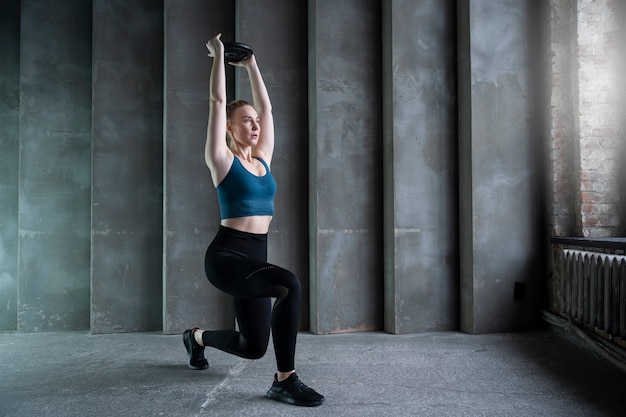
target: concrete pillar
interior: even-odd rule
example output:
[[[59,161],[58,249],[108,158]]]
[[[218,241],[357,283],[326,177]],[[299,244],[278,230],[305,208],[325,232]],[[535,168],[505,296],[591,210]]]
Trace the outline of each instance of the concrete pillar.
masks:
[[[310,126],[309,139],[310,229],[311,330],[316,333],[326,333],[363,330],[381,330],[383,326],[382,164],[381,79],[381,3],[373,0],[332,1],[328,0],[309,0],[309,120]]]
[[[0,2],[0,71],[0,84],[2,93],[0,108],[0,307],[0,330],[17,330],[18,238],[18,196],[19,168],[19,97],[20,75],[19,55],[20,45],[20,2],[16,0]]]
[[[530,78],[529,44],[532,13],[530,4],[513,0],[464,0],[458,2],[459,78],[459,147],[460,181],[461,329],[469,333],[481,333],[518,330],[533,321],[536,300],[532,295],[541,279],[540,269],[541,232],[537,218],[537,208],[540,197],[534,190],[538,160],[535,150],[530,108],[532,85]]]
[[[205,43],[211,37],[221,31],[223,40],[234,39],[234,5],[233,1],[209,2],[202,0],[165,0],[166,20],[165,126],[164,267],[164,333],[179,333],[194,325],[207,329],[233,327],[232,299],[213,287],[207,280],[204,269],[204,257],[207,247],[219,228],[220,218],[216,192],[204,159],[204,149],[207,127],[210,67],[212,59],[208,58]],[[232,96],[234,82],[234,67],[228,67],[227,78]]]
[[[163,175],[163,60],[164,8],[162,2],[148,2],[137,0],[93,0],[93,142],[92,201],[91,326],[92,333],[158,330],[162,328]]]
[[[22,331],[42,331],[88,329],[89,324],[89,279],[91,108],[91,3],[79,0],[56,2],[25,0],[21,2],[21,34],[20,91],[21,95],[19,193],[19,278],[18,329]]]
[[[393,0],[384,4],[383,90],[384,94],[385,184],[385,330],[392,333],[412,333],[426,331],[450,330],[458,328],[458,241],[456,65],[456,2],[434,0],[419,2],[408,0]]]
[[[271,169],[278,186],[275,202],[275,214],[269,234],[268,260],[292,271],[298,276],[302,284],[302,301],[300,315],[301,329],[309,329],[309,284],[308,183],[307,71],[308,67],[307,34],[307,2],[294,2],[290,0],[273,0],[269,2],[261,2],[254,0],[238,0],[237,5],[237,40],[251,44],[254,50],[272,101],[275,124],[276,144]],[[241,76],[238,80],[237,97],[252,101],[246,71],[239,71]]]

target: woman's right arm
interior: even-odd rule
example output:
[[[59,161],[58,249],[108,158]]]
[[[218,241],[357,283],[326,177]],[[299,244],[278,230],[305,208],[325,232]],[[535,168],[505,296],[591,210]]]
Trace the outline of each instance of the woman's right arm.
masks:
[[[226,144],[226,103],[227,105],[224,50],[224,46],[220,39],[221,34],[219,34],[207,42],[206,46],[209,52],[209,56],[213,58],[213,62],[210,76],[209,107],[209,112],[206,143],[205,146],[205,160],[207,165],[211,172],[213,183],[216,187],[226,175],[232,163],[233,157]]]

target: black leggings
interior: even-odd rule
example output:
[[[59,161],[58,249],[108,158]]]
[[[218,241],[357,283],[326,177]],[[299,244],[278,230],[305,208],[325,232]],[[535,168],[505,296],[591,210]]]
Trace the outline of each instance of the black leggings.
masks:
[[[267,349],[271,328],[278,370],[284,372],[293,371],[296,340],[299,322],[299,311],[301,296],[301,288],[299,280],[293,273],[280,267],[267,263],[267,234],[252,234],[221,226],[219,231],[207,250],[205,258],[205,270],[209,281],[217,288],[233,296],[235,313],[240,331],[228,330],[206,331],[202,334],[203,344],[244,358],[257,359],[263,357]],[[272,310],[271,301],[272,297],[277,299]]]

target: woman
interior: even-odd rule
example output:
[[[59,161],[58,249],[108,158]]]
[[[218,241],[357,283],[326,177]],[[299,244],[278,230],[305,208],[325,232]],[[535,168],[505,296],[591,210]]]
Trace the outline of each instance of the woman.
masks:
[[[293,273],[267,262],[267,234],[274,211],[274,195],[277,187],[270,170],[274,147],[274,130],[271,103],[254,55],[243,61],[231,64],[245,68],[249,75],[254,105],[239,100],[227,105],[225,71],[224,47],[219,34],[205,44],[213,61],[210,79],[210,104],[205,157],[220,204],[221,223],[219,231],[206,251],[205,268],[208,279],[215,287],[232,295],[239,330],[206,331],[196,328],[184,331],[183,339],[189,358],[188,366],[193,369],[207,369],[208,363],[204,356],[204,346],[210,346],[244,358],[257,359],[265,355],[271,329],[278,370],[267,396],[273,399],[296,405],[311,406],[321,405],[324,397],[302,383],[295,372],[294,359],[299,317],[301,289],[299,280]],[[272,310],[271,297],[276,299]]]

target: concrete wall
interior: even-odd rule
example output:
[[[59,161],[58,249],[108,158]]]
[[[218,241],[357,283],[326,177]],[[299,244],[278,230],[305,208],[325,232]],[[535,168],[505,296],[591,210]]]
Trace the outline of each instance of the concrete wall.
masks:
[[[91,329],[92,333],[160,330],[174,334],[194,325],[212,329],[233,325],[231,302],[207,283],[202,266],[204,251],[216,231],[219,218],[215,194],[202,156],[206,130],[209,66],[204,43],[213,33],[252,44],[275,107],[277,143],[272,169],[278,181],[275,219],[270,232],[270,260],[296,272],[305,288],[300,328],[318,333],[381,330],[397,333],[458,329],[474,333],[517,329],[533,316],[534,297],[514,301],[515,282],[525,284],[529,295],[539,276],[535,146],[529,107],[531,87],[527,46],[531,9],[516,1],[447,1],[311,0],[307,2],[237,0],[75,1],[3,3],[2,10],[20,22],[1,26],[0,37],[9,39],[8,48],[2,48],[0,118],[0,157],[11,161],[0,168],[0,242],[0,323],[3,329],[38,330]],[[250,98],[245,74],[229,69],[230,97]],[[20,80],[19,116],[14,81]]]
[[[19,223],[19,238],[18,329],[24,331],[67,330],[88,328],[89,310],[90,175],[91,124],[91,4],[79,0],[64,2],[61,8],[57,2],[26,1],[21,1],[20,72],[20,106]]]
[[[207,2],[203,0],[167,0],[165,4],[166,11],[165,110],[165,135],[164,260],[163,264],[164,292],[163,328],[166,333],[179,333],[193,325],[200,325],[204,328],[221,328],[233,326],[232,301],[208,282],[204,270],[204,256],[208,245],[218,229],[220,218],[216,194],[204,158],[208,111],[208,89],[211,60],[207,55],[205,44],[209,38],[221,31],[223,40],[234,39],[235,2]],[[234,67],[229,67],[227,74],[230,98],[234,93]]]
[[[18,228],[19,148],[19,53],[20,24],[19,1],[5,1],[0,3],[0,71],[0,329],[6,329],[13,330],[17,328],[18,245]]]
[[[381,45],[381,4],[376,1],[346,1],[318,0],[309,2],[310,61],[309,76],[310,89],[309,178],[310,208],[311,330],[316,333],[382,329],[383,323],[382,168]]]
[[[529,78],[531,65],[528,40],[532,38],[533,9],[527,3],[513,0],[475,0],[458,2],[459,78],[460,248],[461,274],[461,330],[471,333],[508,331],[527,326],[533,321],[538,300],[531,296],[541,284],[541,233],[538,219],[542,196],[536,193],[537,171],[541,165],[536,150],[533,133],[530,107],[533,84]]]
[[[163,56],[164,18],[162,2],[147,2],[139,0],[94,0],[93,7],[93,109],[91,283],[91,331],[95,333],[158,330],[162,328],[163,137]]]
[[[458,329],[458,194],[456,157],[457,153],[456,50],[456,9],[454,1],[423,1],[397,0],[384,3],[384,86],[383,93],[385,132],[384,172],[385,176],[385,330],[394,333],[409,333],[434,330]]]

